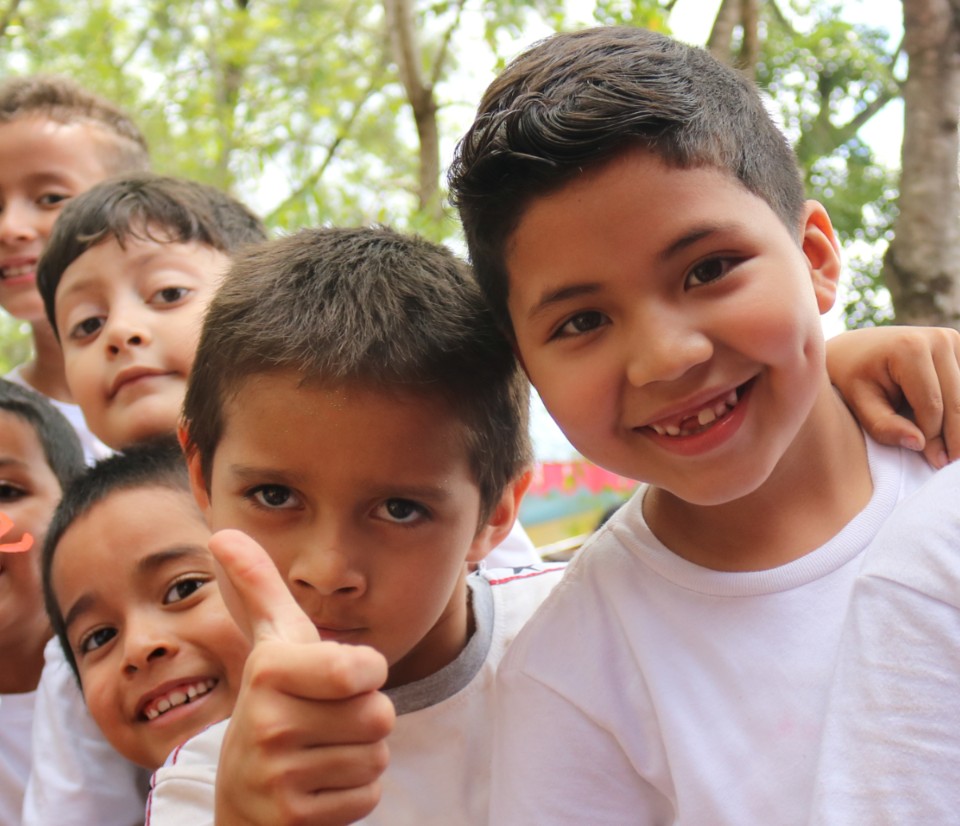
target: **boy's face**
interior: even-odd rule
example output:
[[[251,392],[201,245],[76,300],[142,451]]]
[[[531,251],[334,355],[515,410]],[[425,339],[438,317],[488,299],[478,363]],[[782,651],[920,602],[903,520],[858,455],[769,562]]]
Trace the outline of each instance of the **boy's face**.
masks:
[[[60,124],[41,116],[26,116],[0,125],[0,305],[14,317],[32,323],[46,321],[43,304],[36,287],[36,265],[57,216],[67,199],[84,192],[108,176],[100,155],[102,137],[96,126],[80,123]]]
[[[110,743],[127,758],[150,769],[160,766],[174,747],[211,724],[231,715],[249,645],[228,613],[216,583],[212,558],[206,544],[210,534],[190,494],[160,486],[115,491],[68,527],[57,547],[51,573],[52,588],[64,617],[88,708]]]
[[[67,383],[93,434],[117,450],[142,440],[175,431],[191,365],[194,358],[204,312],[230,262],[225,254],[199,243],[161,243],[129,237],[122,248],[113,237],[87,250],[66,269],[55,295],[56,318],[63,351]]]
[[[726,173],[711,167],[672,169],[653,155],[635,150],[531,203],[508,243],[509,308],[519,350],[530,379],[565,434],[586,457],[615,472],[656,485],[689,502],[704,505],[731,501],[755,490],[767,478],[801,428],[826,382],[820,314],[832,305],[839,264],[832,228],[822,208],[809,201],[800,244],[766,204]]]
[[[466,562],[480,560],[509,533],[515,513],[511,490],[505,493],[489,523],[478,530],[481,498],[471,470],[461,422],[439,397],[384,392],[357,386],[300,386],[297,374],[283,372],[252,377],[225,403],[225,428],[214,458],[208,495],[197,456],[189,458],[195,492],[207,511],[213,529],[238,528],[257,540],[270,554],[298,602],[325,639],[373,646],[385,656],[390,667],[387,687],[409,683],[434,673],[459,655],[467,639]]]
[[[0,509],[13,523],[13,528],[1,538],[4,545],[16,542],[27,532],[34,537],[33,549],[20,553],[0,553],[0,640],[9,645],[16,635],[23,634],[26,639],[40,628],[46,635],[48,626],[43,604],[40,581],[39,552],[48,524],[61,495],[59,481],[49,466],[42,447],[33,427],[22,418],[8,411],[0,410]]]

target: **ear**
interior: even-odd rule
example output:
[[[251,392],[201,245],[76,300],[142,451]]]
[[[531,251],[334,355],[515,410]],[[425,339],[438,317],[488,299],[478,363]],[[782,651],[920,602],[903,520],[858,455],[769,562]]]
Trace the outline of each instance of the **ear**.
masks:
[[[466,559],[468,563],[479,563],[495,548],[504,541],[512,529],[517,517],[522,500],[532,480],[532,471],[528,469],[509,483],[505,488],[487,521],[479,530],[472,543]]]
[[[802,243],[802,250],[807,260],[820,314],[826,313],[832,308],[836,300],[838,284],[842,267],[840,253],[840,246],[825,208],[818,202],[810,200],[805,203]]]
[[[190,439],[188,429],[182,421],[178,426],[177,437],[186,459],[192,493],[200,509],[209,524],[210,518],[210,497],[203,471],[202,464],[200,460],[199,452]]]

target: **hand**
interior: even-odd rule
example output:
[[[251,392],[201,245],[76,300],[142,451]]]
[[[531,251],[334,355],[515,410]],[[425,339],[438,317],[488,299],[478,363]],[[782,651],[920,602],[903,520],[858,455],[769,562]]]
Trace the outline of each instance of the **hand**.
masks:
[[[379,800],[379,777],[387,764],[387,749],[384,739],[393,727],[394,709],[388,698],[377,691],[387,677],[386,660],[372,648],[321,641],[315,626],[298,606],[266,552],[246,534],[233,530],[217,532],[209,543],[221,570],[217,575],[228,606],[238,623],[253,639],[253,649],[245,665],[238,701],[224,738],[217,775],[216,822],[219,826],[284,826],[291,823],[327,826],[351,823],[371,812]]]
[[[880,443],[922,451],[932,467],[940,468],[960,456],[960,333],[949,328],[929,327],[881,327],[848,332],[831,339],[827,345],[827,365],[831,379],[865,430]],[[904,414],[900,412],[905,404],[911,409]]]

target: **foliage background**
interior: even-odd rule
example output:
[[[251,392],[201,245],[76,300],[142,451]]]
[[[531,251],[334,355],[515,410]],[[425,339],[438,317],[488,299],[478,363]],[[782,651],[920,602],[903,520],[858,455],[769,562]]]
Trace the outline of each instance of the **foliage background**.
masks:
[[[600,22],[643,25],[669,32],[697,8],[711,17],[738,3],[627,0],[509,2],[501,0],[93,0],[79,4],[45,0],[0,0],[0,73],[65,73],[133,112],[149,139],[156,170],[192,177],[230,189],[262,214],[277,233],[307,225],[384,222],[459,245],[457,222],[443,202],[442,173],[484,87],[508,58],[549,31]],[[850,275],[846,315],[848,325],[886,323],[891,317],[888,297],[879,280],[881,258],[895,214],[897,170],[880,162],[860,133],[864,125],[898,95],[903,68],[895,19],[883,26],[864,23],[871,4],[863,0],[755,0],[758,38],[753,42],[746,27],[724,34],[719,15],[711,30],[711,45],[756,76],[797,149],[811,195],[827,204],[846,249]],[[23,360],[30,349],[23,330],[11,319],[0,316],[0,371]],[[428,127],[432,119],[436,134],[433,147]]]

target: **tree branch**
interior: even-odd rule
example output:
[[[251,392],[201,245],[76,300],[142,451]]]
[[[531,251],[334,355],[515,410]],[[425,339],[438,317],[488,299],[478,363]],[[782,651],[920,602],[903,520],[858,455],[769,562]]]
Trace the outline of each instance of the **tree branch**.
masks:
[[[3,37],[6,33],[7,29],[11,23],[20,3],[20,0],[10,0],[10,1],[0,20],[0,37]]]
[[[466,0],[459,0],[456,4],[456,12],[454,20],[444,33],[441,43],[436,56],[431,74],[430,85],[433,89],[440,79],[443,68],[446,62],[449,47],[454,33],[459,27]]]
[[[285,210],[302,197],[309,190],[316,186],[333,160],[340,146],[349,135],[364,105],[372,96],[375,90],[379,88],[378,80],[380,72],[372,80],[346,119],[341,125],[333,141],[328,145],[323,159],[280,204],[271,210],[265,217],[265,222],[269,224]]]

